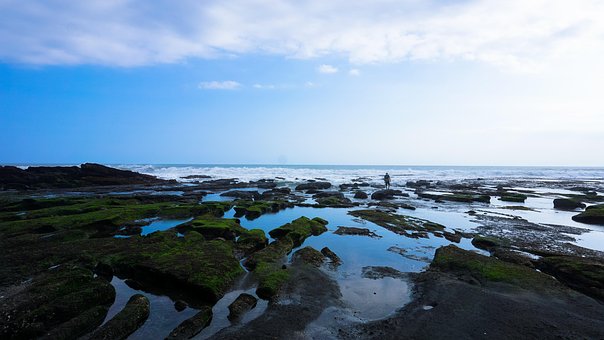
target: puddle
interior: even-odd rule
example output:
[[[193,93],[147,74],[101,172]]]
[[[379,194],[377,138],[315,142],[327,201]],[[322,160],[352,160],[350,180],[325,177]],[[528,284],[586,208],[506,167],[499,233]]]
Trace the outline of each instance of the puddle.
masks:
[[[387,317],[406,304],[411,301],[410,287],[408,283],[401,279],[386,277],[382,279],[371,279],[359,277],[345,279],[339,280],[340,290],[342,294],[342,299],[348,307],[352,309],[354,315],[364,320],[375,320]]]

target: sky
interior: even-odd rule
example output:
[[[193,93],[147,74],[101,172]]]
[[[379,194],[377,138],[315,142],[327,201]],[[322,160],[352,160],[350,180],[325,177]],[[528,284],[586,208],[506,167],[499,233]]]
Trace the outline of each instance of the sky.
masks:
[[[315,164],[604,166],[604,1],[595,0],[415,0],[333,1],[235,0],[228,1],[114,0],[62,1],[0,0],[0,163],[136,163],[179,164]]]

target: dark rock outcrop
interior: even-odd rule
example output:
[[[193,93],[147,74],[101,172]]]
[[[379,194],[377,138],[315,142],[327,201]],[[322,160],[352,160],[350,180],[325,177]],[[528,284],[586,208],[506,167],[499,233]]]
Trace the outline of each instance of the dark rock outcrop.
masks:
[[[341,260],[337,254],[333,252],[330,248],[326,247],[323,247],[325,248],[321,249],[321,253],[326,257],[330,259],[332,264],[336,266],[341,264]]]
[[[568,210],[583,209],[587,206],[585,204],[576,200],[564,198],[553,199],[553,204],[555,209],[564,210]]]
[[[257,200],[261,197],[258,191],[233,190],[229,191],[221,194],[220,196],[226,197],[230,197],[239,199],[248,200]]]
[[[138,173],[131,171],[116,169],[98,164],[86,163],[79,167],[75,166],[61,167],[62,166],[52,167],[43,166],[37,167],[29,167],[25,170],[12,166],[0,166],[0,190],[16,189],[21,190],[38,189],[69,188],[103,186],[127,185],[138,184],[157,184],[174,183],[172,182],[159,179],[153,176]]]
[[[354,198],[357,199],[367,199],[368,197],[367,193],[366,193],[362,191],[356,191],[354,195]]]
[[[309,190],[322,190],[329,189],[332,185],[331,183],[322,181],[318,181],[316,182],[312,182],[300,184],[294,189],[298,191]]]
[[[377,200],[393,199],[396,197],[406,197],[410,196],[406,193],[404,193],[400,190],[388,189],[382,189],[384,190],[379,190],[374,192],[371,196],[372,199]]]
[[[584,212],[581,213],[572,217],[573,220],[579,222],[583,223],[592,224],[604,225],[604,204],[599,204],[601,205],[596,205],[587,207]]]

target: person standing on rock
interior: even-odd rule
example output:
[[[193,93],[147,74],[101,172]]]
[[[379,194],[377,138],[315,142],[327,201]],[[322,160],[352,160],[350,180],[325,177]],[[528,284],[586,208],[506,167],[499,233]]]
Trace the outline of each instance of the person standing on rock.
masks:
[[[390,176],[387,172],[384,176],[384,180],[386,188],[387,189],[391,188],[390,187],[390,183],[391,181]]]

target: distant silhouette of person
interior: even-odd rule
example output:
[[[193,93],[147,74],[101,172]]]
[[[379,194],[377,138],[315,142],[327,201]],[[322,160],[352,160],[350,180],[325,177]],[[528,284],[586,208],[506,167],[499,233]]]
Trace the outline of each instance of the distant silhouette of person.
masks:
[[[387,172],[384,176],[384,182],[387,190],[388,189],[390,188],[391,180],[390,176]]]

